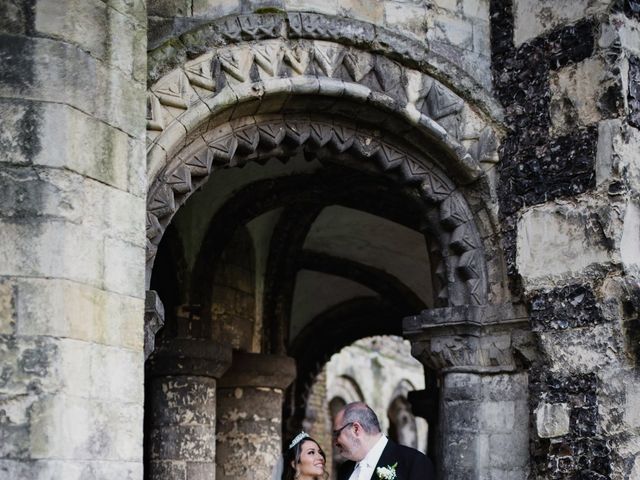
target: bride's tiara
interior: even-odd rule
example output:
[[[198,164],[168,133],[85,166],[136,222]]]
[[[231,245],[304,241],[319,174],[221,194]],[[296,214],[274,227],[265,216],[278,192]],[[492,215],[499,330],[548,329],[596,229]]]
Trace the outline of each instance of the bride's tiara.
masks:
[[[302,431],[293,439],[288,448],[290,449],[294,447],[302,440],[309,437],[309,435],[303,431]]]

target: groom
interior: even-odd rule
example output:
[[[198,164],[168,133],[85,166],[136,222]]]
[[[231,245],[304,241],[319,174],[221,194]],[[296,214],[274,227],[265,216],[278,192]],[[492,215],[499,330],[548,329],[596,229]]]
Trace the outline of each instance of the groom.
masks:
[[[338,474],[338,480],[435,480],[435,474],[431,461],[422,453],[409,447],[398,445],[382,434],[377,416],[365,403],[355,402],[347,405],[335,416],[333,427],[333,439],[342,456],[348,459],[340,468]]]

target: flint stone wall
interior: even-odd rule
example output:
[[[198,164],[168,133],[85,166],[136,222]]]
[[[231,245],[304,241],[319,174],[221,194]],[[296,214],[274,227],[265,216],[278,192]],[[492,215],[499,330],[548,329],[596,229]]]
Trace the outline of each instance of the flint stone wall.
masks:
[[[638,1],[571,2],[516,0],[491,2],[493,71],[496,94],[504,106],[508,131],[500,148],[499,187],[505,251],[513,293],[523,297],[528,307],[539,350],[530,367],[530,410],[533,428],[531,462],[534,478],[556,479],[573,478],[635,478],[640,447],[637,441],[638,425],[629,420],[631,385],[637,384],[638,324],[637,296],[639,292],[637,244],[638,157],[634,150],[640,134],[634,117],[638,79],[635,72],[638,44]]]

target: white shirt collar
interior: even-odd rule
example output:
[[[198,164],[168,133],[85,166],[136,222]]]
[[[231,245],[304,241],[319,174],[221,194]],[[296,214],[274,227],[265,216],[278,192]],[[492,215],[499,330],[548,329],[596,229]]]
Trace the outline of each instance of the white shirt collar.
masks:
[[[383,435],[380,438],[369,451],[363,460],[359,462],[361,466],[366,468],[373,469],[375,468],[382,454],[382,453],[388,442],[387,436]]]

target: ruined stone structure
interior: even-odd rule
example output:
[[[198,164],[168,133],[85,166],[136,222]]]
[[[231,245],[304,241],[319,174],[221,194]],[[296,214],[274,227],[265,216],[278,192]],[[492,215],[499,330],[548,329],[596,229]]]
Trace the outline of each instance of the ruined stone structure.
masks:
[[[425,386],[424,370],[421,364],[411,356],[409,342],[398,337],[386,336],[377,336],[359,340],[332,356],[314,382],[307,397],[303,427],[312,437],[327,446],[327,470],[333,473],[337,472],[337,464],[344,460],[337,448],[328,448],[332,443],[331,433],[334,418],[338,411],[348,403],[358,401],[365,401],[375,411],[379,419],[382,431],[398,443],[426,452],[427,434],[428,425],[425,419],[413,415],[411,404],[407,398],[410,391],[423,390]]]
[[[0,10],[0,479],[269,479],[284,439],[301,426],[311,385],[330,355],[360,338],[383,334],[402,335],[425,368],[425,389],[408,393],[415,413],[429,422],[429,451],[443,479],[623,479],[640,477],[640,203],[640,2],[630,0],[2,0]]]

